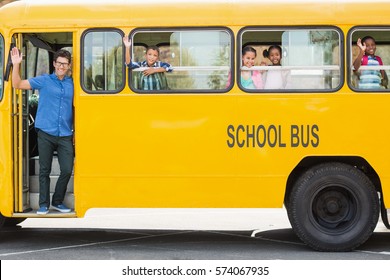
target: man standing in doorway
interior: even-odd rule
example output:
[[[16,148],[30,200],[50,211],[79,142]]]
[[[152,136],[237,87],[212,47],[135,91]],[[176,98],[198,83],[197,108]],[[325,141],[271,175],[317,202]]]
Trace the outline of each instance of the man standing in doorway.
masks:
[[[50,201],[50,174],[54,151],[57,151],[60,168],[60,175],[56,184],[55,191],[52,198],[52,208],[63,213],[68,213],[72,210],[63,204],[68,183],[72,173],[74,160],[73,137],[73,100],[74,92],[73,79],[67,75],[71,65],[71,53],[65,50],[60,50],[54,54],[53,63],[55,73],[42,75],[25,80],[22,80],[19,71],[22,60],[22,55],[15,46],[11,51],[11,59],[13,64],[12,79],[12,84],[14,88],[25,90],[39,90],[39,101],[35,124],[38,136],[38,146],[40,170],[39,171],[39,183],[40,187],[39,202],[39,207],[37,214],[43,215],[49,213]]]

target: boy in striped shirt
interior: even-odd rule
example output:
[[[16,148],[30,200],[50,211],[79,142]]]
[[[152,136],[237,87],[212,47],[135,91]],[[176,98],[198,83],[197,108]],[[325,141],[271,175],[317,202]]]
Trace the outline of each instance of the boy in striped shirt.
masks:
[[[169,63],[159,61],[159,51],[158,47],[154,46],[149,46],[146,51],[145,60],[141,62],[135,62],[131,60],[130,52],[131,42],[128,36],[124,36],[123,41],[126,49],[125,60],[126,65],[131,69],[140,68],[146,68],[139,72],[139,74],[134,84],[135,88],[142,90],[167,90],[169,89],[166,78],[164,72],[172,72],[173,68]]]

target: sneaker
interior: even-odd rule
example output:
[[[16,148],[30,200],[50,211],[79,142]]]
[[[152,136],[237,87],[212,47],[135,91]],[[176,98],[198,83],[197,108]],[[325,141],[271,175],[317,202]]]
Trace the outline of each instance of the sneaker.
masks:
[[[70,209],[63,204],[58,204],[60,205],[52,205],[52,208],[62,213],[67,213],[71,212],[71,209]]]
[[[44,215],[48,213],[49,211],[48,207],[44,206],[43,206],[39,208],[37,212],[38,215]]]

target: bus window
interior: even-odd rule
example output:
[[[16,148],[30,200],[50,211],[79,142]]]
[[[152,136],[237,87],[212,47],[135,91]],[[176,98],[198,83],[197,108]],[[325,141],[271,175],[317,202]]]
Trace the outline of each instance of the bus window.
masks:
[[[376,28],[371,27],[369,28],[357,28],[350,32],[348,40],[350,49],[349,54],[349,84],[351,88],[357,91],[385,91],[389,88],[388,83],[388,77],[390,73],[390,29]],[[375,48],[369,56],[364,56],[359,62],[358,56],[360,51],[360,47],[357,44],[359,38],[364,41],[361,41],[362,45],[367,37],[371,37],[375,43]],[[358,64],[358,69],[355,69],[354,65],[355,59]]]
[[[4,60],[4,41],[2,36],[0,34],[0,101],[2,100],[3,94],[3,78]]]
[[[342,67],[341,62],[341,48],[340,47],[342,43],[340,33],[337,29],[322,28],[310,29],[296,29],[262,30],[251,28],[247,28],[240,32],[241,47],[250,46],[256,50],[257,54],[255,62],[255,66],[248,69],[244,67],[242,70],[261,71],[263,78],[263,88],[256,88],[248,91],[255,91],[259,92],[272,91],[282,92],[287,91],[306,91],[315,92],[334,91],[341,86],[340,76]],[[271,61],[263,55],[264,51],[269,49],[269,47],[275,45],[280,47],[281,53],[280,65],[272,65]],[[281,83],[273,83],[271,76],[274,77],[280,77],[285,80]],[[241,52],[238,58],[240,60],[238,65],[241,65]],[[240,81],[240,71],[238,71],[238,81]],[[240,85],[245,91],[247,89]],[[278,72],[278,76],[273,74]]]
[[[115,30],[95,30],[88,30],[83,36],[82,42],[83,46],[82,69],[82,86],[85,91],[89,93],[117,93],[124,88],[124,66],[122,42],[122,35],[121,31]]]
[[[31,42],[27,41],[26,43],[25,50],[27,58],[26,60],[28,64],[26,68],[27,73],[27,77],[33,77],[47,73],[50,73],[49,56],[48,50],[47,50],[34,46]]]
[[[49,51],[45,49],[36,47],[29,41],[27,41],[23,51],[26,55],[26,61],[27,63],[25,71],[28,73],[24,74],[27,77],[33,77],[45,74],[50,72]],[[38,90],[29,92],[31,98],[32,94],[39,95]]]
[[[216,30],[211,29],[199,30],[192,30],[150,31],[137,30],[132,36],[133,38],[132,58],[134,61],[141,62],[145,60],[145,55],[146,47],[152,45],[158,46],[160,51],[159,60],[171,64],[174,70],[170,73],[166,74],[169,90],[173,92],[200,92],[204,91],[211,92],[224,92],[230,85],[228,82],[228,77],[231,70],[232,61],[232,36],[230,32],[224,29]],[[133,82],[138,75],[137,69],[132,69]],[[134,90],[139,91],[136,87],[134,83],[130,84]]]

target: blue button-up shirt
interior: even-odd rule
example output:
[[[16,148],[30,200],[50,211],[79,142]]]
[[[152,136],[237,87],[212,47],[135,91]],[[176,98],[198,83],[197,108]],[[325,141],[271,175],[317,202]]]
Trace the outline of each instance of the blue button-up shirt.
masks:
[[[50,75],[46,74],[41,76],[30,78],[29,82],[33,90],[39,90],[39,98],[38,107],[35,124],[35,127],[53,136],[69,136],[73,134],[73,97],[74,93],[73,78],[66,76],[61,81],[54,73]]]

